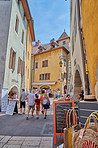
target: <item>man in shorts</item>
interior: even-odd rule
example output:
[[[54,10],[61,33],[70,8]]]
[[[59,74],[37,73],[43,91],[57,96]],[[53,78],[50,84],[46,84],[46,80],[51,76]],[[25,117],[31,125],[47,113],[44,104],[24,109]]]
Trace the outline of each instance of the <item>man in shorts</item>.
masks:
[[[30,93],[29,94],[27,97],[28,107],[27,116],[26,118],[28,121],[29,117],[29,113],[32,108],[32,117],[34,117],[33,113],[35,109],[35,97],[34,90]]]
[[[20,113],[22,116],[22,108],[23,106],[24,110],[23,114],[25,114],[25,101],[27,96],[24,89],[22,89],[22,91],[20,95],[19,102],[20,100]]]

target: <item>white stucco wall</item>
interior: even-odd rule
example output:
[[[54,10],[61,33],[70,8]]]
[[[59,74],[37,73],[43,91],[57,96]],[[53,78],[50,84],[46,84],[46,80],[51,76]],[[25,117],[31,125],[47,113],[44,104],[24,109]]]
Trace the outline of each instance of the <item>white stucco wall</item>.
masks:
[[[73,86],[73,90],[74,92],[74,87],[75,75],[75,71],[76,71],[78,66],[80,67],[80,71],[79,71],[83,87],[84,91],[85,89],[85,84],[84,77],[83,66],[82,55],[81,50],[80,39],[78,25],[77,11],[76,4],[76,0],[72,0],[72,14],[71,19],[72,17],[70,27],[70,37],[71,51],[71,71],[72,75],[71,78],[71,82]],[[74,24],[75,12],[75,7],[76,9],[76,17],[77,27],[76,42],[74,38],[74,51],[72,56],[72,35],[73,31],[75,28]],[[76,64],[74,64],[74,60],[76,59]]]
[[[25,47],[26,43],[26,29],[23,22],[19,9],[18,5],[16,1],[17,0],[12,0],[12,8],[11,13],[10,24],[9,31],[8,42],[7,47],[6,60],[5,69],[4,82],[3,86],[4,88],[8,88],[9,91],[13,86],[17,86],[19,92],[20,94],[21,86],[21,74],[19,74],[17,73],[18,65],[18,60],[19,56],[23,61],[23,51],[25,54],[26,45]],[[12,47],[13,49],[16,53],[16,57],[15,68],[14,72],[12,72],[12,69],[9,69],[9,64],[10,54],[10,50]],[[19,23],[18,34],[16,33],[15,28],[16,19],[16,15],[17,15],[19,19]],[[22,45],[21,40],[22,34],[22,30],[24,30],[24,42]]]

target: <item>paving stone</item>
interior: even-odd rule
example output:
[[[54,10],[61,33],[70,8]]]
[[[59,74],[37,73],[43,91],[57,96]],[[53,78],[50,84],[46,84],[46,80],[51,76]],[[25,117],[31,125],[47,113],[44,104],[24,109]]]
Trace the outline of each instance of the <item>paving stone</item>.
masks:
[[[6,144],[13,145],[22,145],[23,141],[18,140],[20,141],[17,140],[17,141],[12,140],[14,141],[9,140],[11,141],[7,141],[9,142]]]
[[[40,145],[40,141],[35,140],[33,141],[24,141],[22,145],[22,146],[26,145],[25,146],[29,145],[30,146],[35,146],[36,147]]]
[[[0,142],[0,148],[2,148],[3,147],[5,143],[4,142]]]
[[[4,137],[5,136],[0,136],[0,142]]]
[[[39,141],[43,138],[41,137],[27,137],[26,136],[25,141],[30,140],[37,140]]]
[[[42,141],[53,141],[53,137],[42,137]]]
[[[5,136],[0,142],[7,142],[11,137],[12,136]]]
[[[28,146],[30,145],[24,146],[24,145],[20,148],[39,148],[39,146]]]
[[[42,144],[41,144],[39,148],[53,148],[52,145]]]
[[[20,136],[14,136],[9,140],[17,140],[24,141],[26,137],[22,136],[24,137]]]
[[[21,148],[21,145],[7,145],[7,144],[2,147],[4,148]]]

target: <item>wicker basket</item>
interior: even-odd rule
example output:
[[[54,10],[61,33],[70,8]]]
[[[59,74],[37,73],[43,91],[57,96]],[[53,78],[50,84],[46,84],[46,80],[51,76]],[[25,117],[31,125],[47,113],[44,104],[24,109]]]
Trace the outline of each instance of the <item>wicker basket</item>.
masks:
[[[85,101],[96,101],[95,95],[85,95],[84,98]]]
[[[87,148],[85,147],[90,148],[97,148],[98,146],[98,132],[96,132],[97,128],[97,122],[94,116],[92,116],[88,117],[88,118],[83,129],[79,130],[78,132],[74,132],[73,136],[72,141],[73,148]],[[93,127],[92,127],[88,125],[89,121],[90,120],[93,119],[95,124]]]

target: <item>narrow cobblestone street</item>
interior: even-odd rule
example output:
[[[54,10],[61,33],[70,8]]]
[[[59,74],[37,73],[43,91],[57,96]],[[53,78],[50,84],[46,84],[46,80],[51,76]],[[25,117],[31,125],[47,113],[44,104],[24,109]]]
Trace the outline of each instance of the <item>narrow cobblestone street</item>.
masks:
[[[44,117],[40,112],[40,116],[39,119],[36,119],[35,111],[34,114],[34,118],[33,116],[32,118],[30,113],[29,120],[26,120],[26,115],[21,115],[15,114],[12,116],[7,115],[3,113],[0,113],[0,148],[26,148],[30,147],[35,148],[52,148],[53,146],[53,109],[52,102],[53,104],[53,100],[51,97],[51,107],[48,111],[47,115],[47,119],[44,119]]]

